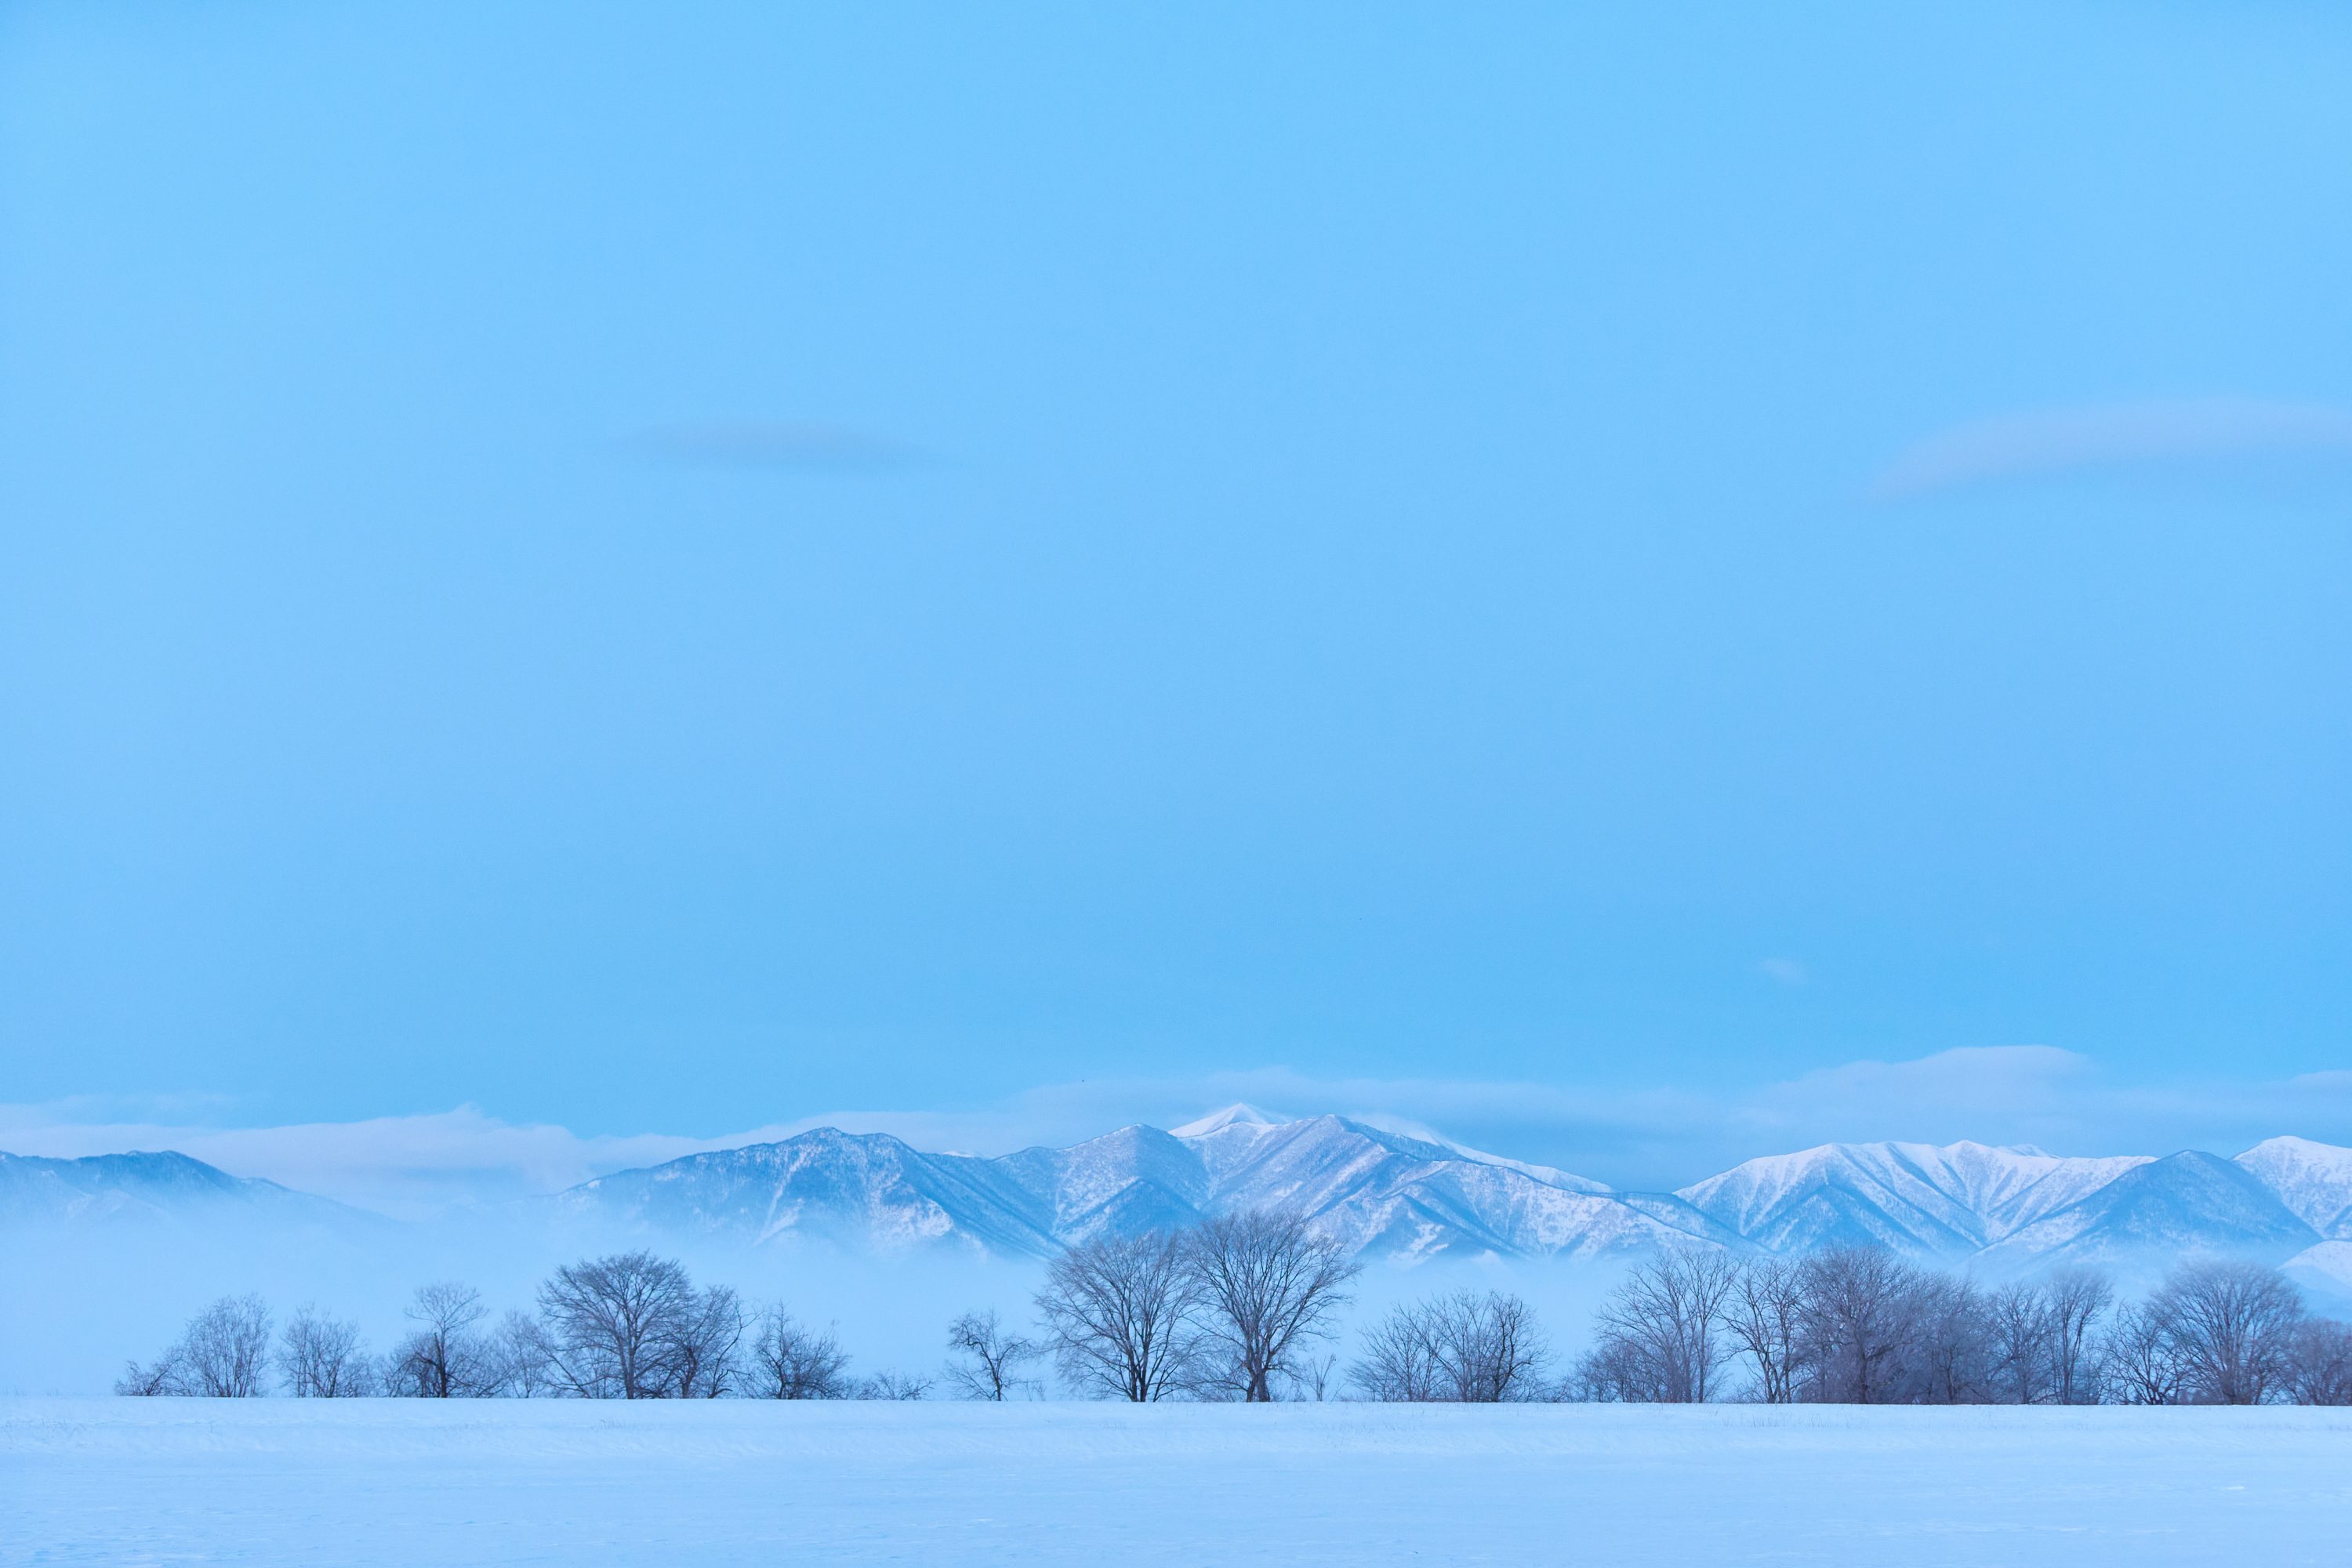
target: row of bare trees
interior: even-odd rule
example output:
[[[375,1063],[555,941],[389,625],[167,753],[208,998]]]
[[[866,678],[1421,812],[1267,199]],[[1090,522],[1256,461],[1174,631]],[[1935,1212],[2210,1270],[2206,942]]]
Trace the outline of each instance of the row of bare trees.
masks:
[[[1054,1258],[1036,1302],[1058,1370],[1069,1384],[1087,1393],[1145,1404],[1178,1396],[1269,1401],[1297,1386],[1318,1391],[1327,1386],[1330,1364],[1314,1351],[1333,1334],[1337,1312],[1351,1300],[1347,1289],[1361,1268],[1340,1244],[1293,1213],[1261,1211],[1221,1216],[1184,1229],[1100,1237],[1069,1247]]]
[[[698,1287],[679,1263],[641,1250],[562,1266],[538,1289],[534,1312],[509,1311],[495,1323],[478,1291],[453,1281],[421,1288],[404,1310],[412,1329],[381,1359],[370,1355],[355,1325],[305,1307],[274,1340],[269,1309],[257,1297],[226,1298],[197,1314],[178,1342],[151,1363],[129,1365],[118,1394],[250,1396],[268,1392],[273,1367],[287,1393],[299,1396],[685,1398],[924,1398],[937,1380],[891,1372],[853,1380],[835,1335],[803,1325],[779,1305],[753,1317],[727,1286]],[[950,1325],[945,1381],[965,1397],[1001,1400],[1043,1393],[1030,1368],[1049,1356],[1076,1391],[1146,1402],[1175,1396],[1265,1401],[1302,1392],[1322,1398],[1330,1390],[1334,1359],[1320,1352],[1360,1267],[1341,1245],[1293,1215],[1251,1212],[1179,1230],[1094,1239],[1058,1255],[1035,1301],[1045,1330],[1037,1339],[1007,1327],[993,1310],[963,1313]],[[1433,1364],[1454,1365],[1464,1355],[1433,1318],[1424,1332]]]
[[[2298,1292],[2277,1270],[2245,1262],[2197,1261],[2180,1266],[2144,1301],[2122,1306],[2105,1277],[2081,1269],[1994,1288],[1916,1266],[1882,1248],[1841,1248],[1800,1259],[1745,1258],[1697,1250],[1664,1253],[1632,1270],[1598,1314],[1593,1345],[1574,1370],[1563,1396],[1604,1402],[1693,1403],[1734,1396],[1770,1403],[1936,1404],[2167,1404],[2352,1403],[2352,1327],[2306,1315]]]
[[[2305,1315],[2297,1292],[2274,1271],[2244,1266],[2207,1266],[2179,1270],[2145,1301],[2121,1313],[2105,1344],[2106,1373],[2116,1397],[2127,1403],[2156,1405],[2195,1403],[2248,1405],[2280,1400],[2319,1405],[2352,1405],[2352,1324]]]
[[[1079,1392],[1128,1401],[1324,1399],[1342,1394],[1337,1358],[1326,1350],[1360,1267],[1341,1244],[1296,1215],[1264,1211],[1221,1216],[1184,1229],[1096,1237],[1068,1248],[1055,1259],[1036,1300],[1045,1341],[1011,1341],[1017,1357],[1052,1355],[1066,1384]],[[1487,1403],[1550,1397],[1548,1346],[1527,1303],[1506,1293],[1461,1290],[1392,1309],[1370,1329],[1362,1358],[1347,1370],[1343,1386],[1356,1397],[1378,1400]],[[967,1373],[960,1381],[981,1397],[1003,1398],[1006,1383],[983,1348],[1001,1334],[992,1313],[981,1337],[964,1333],[976,1320],[960,1321],[957,1342],[971,1366],[990,1372],[985,1382]]]
[[[1328,1345],[1360,1266],[1339,1243],[1293,1215],[1251,1212],[1187,1228],[1090,1239],[1055,1257],[1035,1302],[1044,1333],[1031,1338],[988,1311],[965,1312],[950,1325],[944,1383],[962,1397],[998,1401],[1044,1393],[1031,1368],[1050,1357],[1073,1392],[1125,1400],[1313,1398],[1489,1403],[1536,1400],[1902,1404],[2352,1404],[2352,1326],[2307,1315],[2295,1288],[2274,1269],[2231,1261],[2186,1263],[2144,1300],[2121,1304],[2107,1279],[2081,1270],[1990,1289],[1873,1248],[1839,1249],[1795,1259],[1668,1250],[1632,1268],[1598,1313],[1591,1346],[1563,1378],[1553,1375],[1549,1343],[1527,1302],[1503,1292],[1460,1290],[1395,1307],[1363,1331],[1360,1354],[1341,1377]],[[922,1399],[940,1379],[888,1373],[856,1379],[835,1332],[804,1326],[780,1305],[749,1313],[731,1288],[697,1286],[681,1264],[640,1250],[563,1266],[539,1288],[533,1312],[509,1311],[497,1321],[473,1289],[447,1281],[421,1288],[404,1311],[411,1327],[385,1356],[372,1357],[354,1325],[305,1307],[275,1335],[268,1308],[251,1295],[215,1301],[155,1363],[127,1367],[119,1394],[253,1396],[278,1382],[294,1396]]]
[[[453,1280],[421,1287],[404,1311],[410,1330],[382,1357],[371,1355],[356,1325],[305,1306],[274,1337],[270,1310],[257,1296],[223,1298],[199,1312],[172,1346],[152,1363],[129,1364],[115,1391],[122,1394],[250,1397],[268,1392],[273,1369],[286,1394],[300,1397],[387,1395],[435,1398],[525,1397],[649,1398],[905,1396],[909,1379],[852,1381],[835,1335],[803,1326],[779,1304],[752,1316],[730,1287],[698,1287],[678,1262],[638,1250],[563,1266],[538,1289],[534,1312],[509,1311],[495,1323],[478,1290]]]
[[[117,1394],[251,1397],[268,1392],[270,1360],[271,1322],[268,1310],[257,1296],[220,1299],[191,1319],[179,1340],[152,1363],[131,1363],[114,1387]],[[337,1358],[329,1378],[356,1382],[359,1353],[351,1343],[337,1351],[314,1342],[315,1321],[306,1312],[301,1319],[307,1366],[323,1349]],[[349,1389],[349,1393],[377,1392],[374,1386]]]
[[[1464,1289],[1394,1308],[1370,1329],[1362,1358],[1349,1370],[1348,1383],[1360,1398],[1390,1402],[1501,1403],[1544,1399],[1553,1392],[1544,1373],[1549,1359],[1548,1344],[1526,1302],[1514,1295]]]

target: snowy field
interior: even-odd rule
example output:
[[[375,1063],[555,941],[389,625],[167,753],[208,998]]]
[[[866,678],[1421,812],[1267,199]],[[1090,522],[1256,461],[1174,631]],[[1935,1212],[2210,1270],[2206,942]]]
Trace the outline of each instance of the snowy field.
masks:
[[[0,1400],[0,1562],[10,1563],[562,1564],[1424,1563],[1973,1564],[2343,1563],[2352,1552],[2352,1412],[2239,1410],[1269,1406],[478,1403]]]

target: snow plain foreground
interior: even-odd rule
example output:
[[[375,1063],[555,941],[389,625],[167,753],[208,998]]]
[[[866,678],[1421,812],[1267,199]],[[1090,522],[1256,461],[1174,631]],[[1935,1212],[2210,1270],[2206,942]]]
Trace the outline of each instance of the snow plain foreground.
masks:
[[[1982,1564],[2337,1563],[2352,1553],[2352,1411],[2250,1410],[1273,1406],[1115,1406],[1101,1405],[644,1404],[79,1400],[0,1400],[0,1563],[577,1564],[1389,1563]]]

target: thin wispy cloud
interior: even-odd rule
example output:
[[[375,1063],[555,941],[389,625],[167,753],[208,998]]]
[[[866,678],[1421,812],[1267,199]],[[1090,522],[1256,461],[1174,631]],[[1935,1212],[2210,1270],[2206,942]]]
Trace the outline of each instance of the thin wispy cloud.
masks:
[[[840,473],[884,473],[920,467],[930,459],[920,448],[888,436],[826,422],[782,420],[724,420],[684,422],[656,426],[631,434],[621,441],[622,448],[647,461],[695,468]]]
[[[1996,481],[2101,470],[2155,468],[2218,460],[2340,458],[2352,463],[2352,406],[2236,398],[2122,404],[2021,413],[1957,426],[1924,440],[1900,455],[1873,479],[1868,494],[1882,501],[1911,500]]]

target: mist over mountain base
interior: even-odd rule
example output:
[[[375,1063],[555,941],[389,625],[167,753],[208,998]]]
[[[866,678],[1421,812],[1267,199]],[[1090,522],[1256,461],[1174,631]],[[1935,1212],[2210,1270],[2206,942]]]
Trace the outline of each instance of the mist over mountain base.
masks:
[[[2229,1257],[2283,1266],[2315,1311],[2352,1314],[2352,1149],[2277,1136],[2231,1160],[2199,1152],[2072,1159],[1979,1144],[1836,1144],[1752,1160],[1672,1194],[1625,1191],[1590,1177],[1332,1116],[1286,1118],[1236,1105],[1170,1131],[1133,1125],[1065,1149],[1034,1148],[992,1159],[919,1151],[896,1137],[824,1130],[602,1176],[558,1194],[401,1222],[165,1152],[60,1160],[0,1154],[0,1233],[15,1266],[0,1273],[0,1393],[92,1394],[109,1387],[127,1359],[151,1357],[209,1300],[257,1292],[279,1316],[309,1304],[354,1321],[379,1352],[407,1330],[400,1310],[421,1284],[456,1279],[480,1290],[492,1312],[531,1310],[535,1289],[562,1263],[644,1247],[681,1259],[698,1278],[838,1333],[857,1373],[937,1372],[951,1317],[990,1307],[1024,1324],[1046,1259],[1072,1243],[1261,1208],[1298,1212],[1367,1263],[1336,1350],[1354,1354],[1352,1330],[1401,1300],[1464,1285],[1512,1290],[1535,1307],[1557,1351],[1579,1350],[1594,1307],[1631,1265],[1665,1247],[1799,1257],[1831,1247],[1876,1247],[1990,1282],[2087,1265],[2137,1290],[2188,1258]]]
[[[129,1359],[152,1357],[206,1300],[257,1292],[279,1316],[310,1302],[355,1321],[372,1349],[385,1350],[411,1327],[401,1313],[419,1283],[452,1278],[478,1287],[495,1310],[531,1309],[536,1288],[561,1263],[647,1243],[647,1236],[627,1227],[572,1224],[551,1231],[518,1223],[511,1215],[475,1215],[429,1227],[387,1226],[363,1242],[331,1236],[287,1237],[261,1222],[213,1225],[197,1233],[157,1222],[112,1226],[95,1233],[26,1228],[13,1237],[19,1266],[0,1274],[0,1317],[13,1327],[0,1341],[0,1394],[83,1395],[105,1392]],[[814,1240],[747,1248],[727,1237],[653,1238],[703,1281],[731,1286],[752,1302],[782,1301],[803,1322],[836,1329],[855,1373],[937,1373],[946,1357],[945,1329],[957,1312],[994,1308],[1014,1324],[1029,1321],[1044,1261],[944,1247],[882,1255]],[[1425,1261],[1372,1260],[1357,1281],[1347,1321],[1367,1321],[1398,1302],[1456,1285],[1510,1289],[1525,1297],[1568,1343],[1622,1273],[1622,1263],[1493,1257]]]

